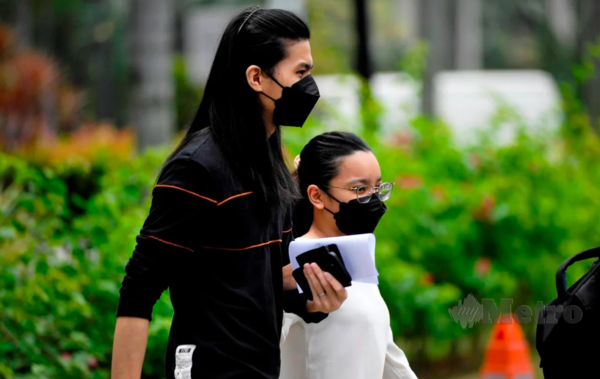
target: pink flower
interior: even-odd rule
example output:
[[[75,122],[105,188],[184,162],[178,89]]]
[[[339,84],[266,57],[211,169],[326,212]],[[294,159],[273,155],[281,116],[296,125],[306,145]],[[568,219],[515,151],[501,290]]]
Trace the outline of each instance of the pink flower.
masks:
[[[88,367],[92,369],[97,367],[98,366],[98,362],[96,358],[93,356],[89,359],[88,363]]]
[[[495,205],[495,198],[491,195],[486,195],[483,200],[482,202],[482,206],[483,208],[486,212],[490,212],[494,209]]]
[[[479,257],[475,263],[475,271],[480,275],[484,275],[488,273],[491,269],[492,268],[492,264],[490,259],[486,257]]]
[[[413,139],[413,137],[410,131],[406,130],[402,130],[395,135],[393,140],[398,146],[403,147],[409,147]]]
[[[443,186],[439,185],[437,185],[433,187],[431,193],[433,198],[438,202],[440,202],[444,200],[446,195],[446,192]]]
[[[433,275],[429,272],[426,272],[421,278],[421,284],[423,284],[425,286],[430,286],[434,283],[435,279]]]
[[[474,218],[480,221],[490,221],[492,212],[495,207],[495,199],[493,195],[488,195],[484,196],[481,203],[478,208],[474,212]]]
[[[72,357],[70,353],[68,352],[62,352],[61,354],[61,358],[65,360],[70,361]]]
[[[481,157],[477,154],[476,153],[472,153],[469,157],[469,163],[475,168],[477,168],[481,166],[482,161]]]

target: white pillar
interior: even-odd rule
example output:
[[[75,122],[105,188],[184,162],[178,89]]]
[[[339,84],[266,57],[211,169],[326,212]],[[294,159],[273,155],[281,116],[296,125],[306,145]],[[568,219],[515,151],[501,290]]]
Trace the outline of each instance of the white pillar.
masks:
[[[396,0],[396,11],[399,16],[402,32],[401,37],[408,42],[415,42],[419,37],[419,7],[418,0]]]
[[[191,6],[183,16],[183,49],[189,77],[192,82],[203,85],[206,83],[223,32],[231,18],[242,9],[238,6],[208,4]]]
[[[546,0],[546,9],[548,20],[559,41],[570,49],[575,47],[577,35],[577,20],[574,5],[570,0]]]
[[[175,13],[175,0],[134,0],[132,10],[132,62],[134,82],[132,86],[133,93],[132,98],[131,122],[137,130],[139,150],[143,150],[147,147],[169,143],[173,135],[175,121],[174,94],[174,80],[172,74],[173,44]]]
[[[307,22],[308,15],[306,7],[306,0],[265,0],[265,8],[271,8],[282,9],[290,11],[294,13]]]
[[[455,59],[454,64],[457,70],[474,70],[482,68],[482,37],[483,33],[482,26],[482,4],[481,0],[457,0],[456,7],[456,23],[455,46],[456,50],[454,55]]]

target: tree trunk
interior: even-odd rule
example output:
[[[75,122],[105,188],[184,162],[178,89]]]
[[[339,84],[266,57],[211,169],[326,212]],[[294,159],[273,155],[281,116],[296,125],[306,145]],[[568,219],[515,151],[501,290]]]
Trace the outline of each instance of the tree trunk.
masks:
[[[110,2],[103,0],[100,1],[96,1],[88,5],[89,18],[94,26],[93,41],[91,45],[91,60],[89,76],[94,81],[95,93],[95,112],[96,118],[100,121],[115,122],[115,99],[113,65],[113,42],[115,25],[112,19]]]
[[[578,9],[579,27],[579,34],[578,49],[580,60],[584,60],[591,59],[595,70],[594,76],[590,78],[583,84],[581,95],[589,116],[591,125],[596,132],[600,132],[600,56],[590,57],[588,49],[592,46],[598,46],[600,43],[600,24],[598,21],[600,18],[600,2],[596,0],[580,0]]]
[[[453,19],[451,10],[453,9],[454,1],[450,0],[439,1],[437,0],[421,0],[419,3],[420,33],[420,37],[427,42],[429,48],[424,79],[421,110],[426,116],[434,116],[436,107],[434,100],[434,90],[433,83],[435,75],[441,71],[453,68],[453,54],[454,46]]]
[[[369,42],[368,31],[369,33],[368,6],[365,0],[355,0],[355,23],[357,40],[356,63],[356,69],[360,76],[366,80],[370,79],[372,72],[372,67],[370,59]]]
[[[17,46],[24,48],[31,47],[32,43],[32,26],[31,22],[32,16],[32,9],[31,0],[17,0],[16,11],[15,30]]]
[[[44,52],[51,56],[55,56],[55,14],[52,2],[41,2],[39,9],[39,14],[36,21],[36,45]]]
[[[175,12],[175,0],[132,0],[131,16],[132,78],[132,99],[131,122],[137,131],[138,143],[138,148],[141,152],[148,147],[168,143],[172,137],[175,127],[174,92],[174,81],[172,73],[172,65],[174,38]]]
[[[368,2],[365,0],[354,0],[355,16],[355,25],[357,44],[355,68],[361,80],[360,87],[361,110],[360,114],[362,118],[363,129],[365,133],[365,138],[369,141],[377,133],[377,124],[376,115],[374,111],[374,101],[370,86],[370,79],[373,73],[373,69],[372,62],[370,58],[369,31],[370,31]]]

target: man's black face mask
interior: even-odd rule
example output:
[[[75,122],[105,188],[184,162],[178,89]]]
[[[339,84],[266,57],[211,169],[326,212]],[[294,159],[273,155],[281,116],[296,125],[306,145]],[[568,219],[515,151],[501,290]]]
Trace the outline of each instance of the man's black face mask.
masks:
[[[273,117],[273,123],[278,126],[285,126],[302,127],[320,97],[319,91],[316,83],[313,77],[309,74],[294,84],[290,87],[284,87],[274,78],[269,75],[270,78],[282,88],[282,96],[278,99],[274,99],[263,92],[261,93],[275,102],[275,107]]]

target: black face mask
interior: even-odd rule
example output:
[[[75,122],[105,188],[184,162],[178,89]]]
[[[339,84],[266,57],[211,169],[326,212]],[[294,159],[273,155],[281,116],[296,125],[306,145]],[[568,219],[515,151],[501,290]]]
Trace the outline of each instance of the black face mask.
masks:
[[[333,215],[339,230],[346,235],[351,235],[373,233],[382,217],[387,212],[387,207],[379,198],[375,193],[368,203],[360,204],[357,199],[352,200],[346,203],[341,202],[334,197],[328,194],[332,198],[340,204],[340,208],[339,212],[335,213],[326,208],[324,208]]]
[[[282,96],[278,99],[274,99],[263,92],[261,93],[275,102],[275,107],[273,117],[273,123],[278,126],[287,126],[302,127],[320,97],[319,91],[316,83],[311,75],[309,74],[294,84],[290,87],[284,87],[274,78],[269,75],[270,78],[282,88]]]

